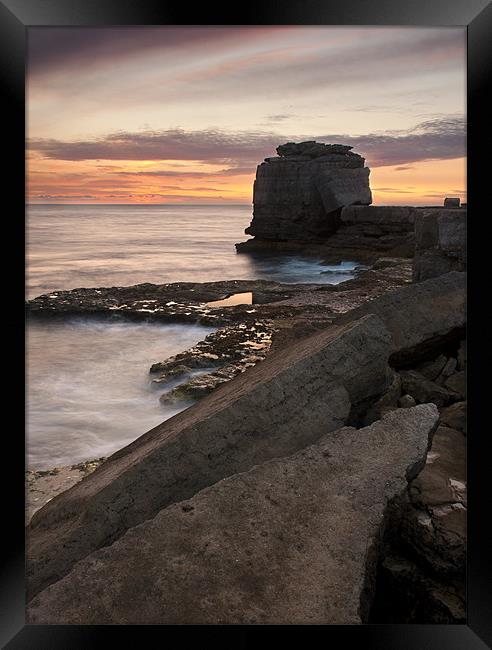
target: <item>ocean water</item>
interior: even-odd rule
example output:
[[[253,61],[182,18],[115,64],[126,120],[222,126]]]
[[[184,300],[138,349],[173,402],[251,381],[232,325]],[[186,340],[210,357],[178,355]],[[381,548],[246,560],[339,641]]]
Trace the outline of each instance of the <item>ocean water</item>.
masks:
[[[94,206],[30,206],[27,215],[27,296],[32,297],[51,291],[81,287],[122,286],[144,282],[208,281],[230,279],[268,279],[283,282],[313,282],[336,283],[351,278],[356,263],[349,260],[338,266],[324,266],[320,259],[290,255],[256,256],[236,253],[234,243],[245,240],[244,229],[251,220],[251,209],[247,206]],[[113,453],[156,425],[188,406],[173,407],[161,405],[157,397],[168,387],[152,385],[148,372],[151,365],[192,346],[213,330],[198,325],[119,321],[116,317],[111,321],[92,318],[71,318],[61,321],[30,321],[27,330],[27,455],[29,468],[42,469],[67,465]]]
[[[113,453],[146,431],[190,405],[185,403],[177,406],[161,405],[158,396],[173,386],[152,384],[149,374],[150,366],[195,344],[214,329],[196,325],[159,324],[80,318],[70,318],[63,321],[36,321],[30,324],[27,335],[28,349],[26,368],[27,386],[27,459],[29,468],[44,469],[56,466],[64,466]]]
[[[198,205],[161,206],[93,205],[38,205],[27,208],[27,289],[29,298],[52,291],[82,287],[123,286],[145,282],[160,283],[184,281],[208,281],[232,279],[264,279],[282,282],[306,282],[337,283],[347,279],[356,263],[348,260],[341,265],[321,265],[321,258],[280,255],[237,254],[233,244],[248,239],[244,232],[251,220],[252,210],[250,206]]]

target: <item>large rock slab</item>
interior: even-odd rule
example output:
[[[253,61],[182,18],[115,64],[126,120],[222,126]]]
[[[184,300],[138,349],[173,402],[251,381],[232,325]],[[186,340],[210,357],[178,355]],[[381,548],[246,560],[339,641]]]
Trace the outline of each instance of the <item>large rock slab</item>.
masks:
[[[268,158],[258,166],[253,193],[254,214],[252,222],[245,232],[264,240],[310,240],[324,238],[338,227],[340,207],[356,203],[369,204],[372,199],[369,183],[369,169],[364,166],[364,158],[350,151],[351,147],[340,145],[326,145],[314,142],[301,143],[288,143],[278,148],[279,157]]]
[[[439,209],[441,210],[420,211],[415,221],[415,251],[413,275],[415,281],[420,281],[446,273],[453,270],[462,271],[466,270],[466,259],[467,209]]]
[[[216,483],[188,500],[163,509],[153,519],[133,528],[111,546],[95,552],[77,564],[67,576],[46,589],[31,602],[28,612],[29,623],[41,624],[352,624],[366,621],[374,587],[374,573],[385,522],[386,505],[406,490],[408,480],[415,476],[425,461],[430,436],[439,418],[435,405],[422,405],[391,413],[365,429],[344,428],[326,435],[316,444],[290,457],[272,460]]]
[[[378,395],[386,389],[390,336],[379,317],[371,315],[355,322],[333,327],[272,353],[262,362],[226,383],[185,411],[164,422],[112,456],[92,474],[66,492],[55,498],[35,514],[28,529],[27,546],[28,598],[67,573],[73,564],[99,547],[112,543],[128,529],[150,518],[167,505],[190,497],[198,491],[224,478],[271,458],[288,455],[316,441],[320,436],[345,424],[353,405]]]
[[[463,337],[466,320],[466,273],[453,271],[444,275],[426,280],[420,283],[413,283],[382,295],[339,317],[338,322],[345,323],[371,313],[379,316],[392,335],[392,353],[389,361],[397,366],[431,358],[436,357],[436,350]]]

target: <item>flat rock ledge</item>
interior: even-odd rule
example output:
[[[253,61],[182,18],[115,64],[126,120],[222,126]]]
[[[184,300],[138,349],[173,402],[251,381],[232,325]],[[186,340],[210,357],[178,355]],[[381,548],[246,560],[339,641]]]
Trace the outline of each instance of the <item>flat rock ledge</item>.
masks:
[[[366,622],[375,582],[375,571],[389,504],[406,492],[408,483],[424,465],[430,438],[438,420],[438,409],[431,403],[388,413],[382,420],[360,430],[346,427],[322,436],[316,444],[286,458],[275,459],[225,479],[185,500],[163,509],[153,518],[131,529],[112,545],[98,550],[76,564],[66,576],[43,591],[28,605],[28,623],[42,624],[350,624]]]
[[[26,302],[26,311],[31,316],[103,315],[120,316],[138,319],[151,319],[166,322],[187,322],[218,326],[231,323],[253,321],[261,315],[268,318],[270,310],[269,304],[324,286],[319,284],[286,284],[261,280],[229,280],[213,282],[195,283],[190,282],[159,284],[145,283],[124,287],[81,288],[64,291],[56,291],[36,297]],[[234,294],[253,292],[255,305],[247,304],[219,307],[210,306],[206,303],[222,300]],[[285,314],[290,314],[289,310],[285,308]]]

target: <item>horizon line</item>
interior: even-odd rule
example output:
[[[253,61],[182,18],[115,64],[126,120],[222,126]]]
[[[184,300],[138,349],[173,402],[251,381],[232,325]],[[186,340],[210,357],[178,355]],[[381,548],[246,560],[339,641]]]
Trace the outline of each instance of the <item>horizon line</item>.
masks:
[[[155,206],[157,207],[162,206],[177,206],[182,205],[191,206],[195,205],[200,206],[221,205],[226,206],[236,206],[241,205],[248,206],[252,206],[252,203],[181,203],[174,202],[168,203],[109,203],[105,202],[97,203],[93,202],[75,203],[30,203],[26,202],[25,206],[47,205],[51,206],[55,205],[60,206],[70,206],[78,205],[82,206],[95,205],[102,206],[107,205],[118,206],[140,206],[144,207]]]
[[[109,203],[104,202],[100,203],[25,203],[25,207],[40,206],[120,206],[143,207],[162,207],[197,206],[202,207],[219,206],[232,207],[243,206],[254,207],[253,203],[179,203],[175,202],[167,203]],[[394,205],[398,207],[443,207],[443,203],[425,204],[408,203],[404,204],[387,203],[377,204],[372,203],[368,206],[378,207]],[[466,203],[465,199],[462,203]]]

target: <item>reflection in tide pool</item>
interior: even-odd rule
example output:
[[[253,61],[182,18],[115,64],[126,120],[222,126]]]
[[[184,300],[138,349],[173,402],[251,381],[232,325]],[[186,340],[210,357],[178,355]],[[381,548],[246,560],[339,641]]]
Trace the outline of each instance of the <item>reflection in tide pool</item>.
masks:
[[[253,304],[253,292],[244,292],[240,293],[233,294],[224,299],[215,301],[208,302],[207,305],[209,307],[223,307],[239,305],[245,304],[249,305]]]
[[[171,386],[152,384],[149,369],[152,363],[166,358],[195,344],[214,329],[195,325],[168,325],[74,318],[63,321],[31,321],[28,326],[27,383],[27,447],[29,468],[42,469],[70,465],[81,461],[109,455],[168,418],[184,409],[188,404],[162,406],[159,402],[159,395]]]

